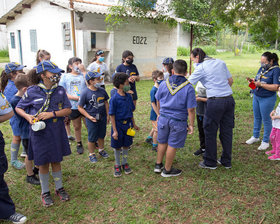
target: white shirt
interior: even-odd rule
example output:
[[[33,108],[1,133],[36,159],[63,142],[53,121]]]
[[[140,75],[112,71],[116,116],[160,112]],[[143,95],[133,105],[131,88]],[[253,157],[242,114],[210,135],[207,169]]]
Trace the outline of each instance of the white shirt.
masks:
[[[272,120],[272,126],[275,128],[280,129],[280,119],[276,119]],[[279,116],[280,114],[280,103],[279,103],[276,109],[275,115]]]
[[[99,86],[104,85],[105,74],[104,73],[108,71],[107,65],[103,62],[101,63],[103,64],[99,64],[95,61],[89,65],[87,69],[89,71],[95,71],[99,73],[103,74],[100,78],[100,83],[98,83]]]

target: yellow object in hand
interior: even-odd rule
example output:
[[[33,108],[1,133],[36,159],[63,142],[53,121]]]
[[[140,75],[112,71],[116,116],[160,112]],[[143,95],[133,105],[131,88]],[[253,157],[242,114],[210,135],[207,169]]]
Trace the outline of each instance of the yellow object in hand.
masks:
[[[133,128],[129,128],[127,131],[127,135],[130,136],[134,137],[136,132],[135,131]]]

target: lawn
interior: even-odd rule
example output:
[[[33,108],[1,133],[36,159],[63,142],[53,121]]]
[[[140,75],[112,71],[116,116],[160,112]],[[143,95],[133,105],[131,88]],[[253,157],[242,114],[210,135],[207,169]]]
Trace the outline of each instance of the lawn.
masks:
[[[243,143],[252,135],[253,122],[252,101],[249,92],[249,88],[245,78],[254,76],[259,66],[260,54],[246,55],[235,57],[228,53],[223,53],[215,57],[225,60],[234,78],[233,90],[236,103],[236,111],[233,147],[233,155],[232,170],[226,170],[223,166],[215,170],[205,170],[197,167],[201,157],[195,157],[191,154],[200,147],[197,128],[194,134],[188,137],[185,147],[177,151],[174,166],[183,169],[182,175],[174,178],[163,178],[153,172],[156,155],[144,141],[151,128],[149,117],[150,110],[149,93],[153,85],[152,81],[147,80],[137,83],[137,87],[139,98],[135,115],[136,122],[141,129],[136,135],[132,149],[129,154],[128,160],[133,171],[131,175],[124,175],[118,179],[113,177],[114,154],[110,146],[110,127],[107,128],[106,149],[111,157],[107,160],[100,158],[97,164],[90,164],[87,151],[82,155],[78,155],[75,151],[75,143],[71,145],[73,154],[65,158],[62,164],[64,186],[72,198],[69,202],[63,203],[54,195],[53,181],[50,186],[55,203],[51,208],[43,208],[40,198],[40,187],[28,185],[25,181],[26,172],[22,170],[18,171],[10,167],[5,177],[10,189],[10,193],[17,207],[17,211],[27,215],[30,223],[162,223],[280,223],[280,205],[279,189],[280,163],[276,161],[269,161],[264,153],[257,150],[258,145],[249,146]],[[12,134],[7,121],[0,126],[5,137],[7,154],[10,158],[10,145]],[[86,149],[87,133],[83,127],[83,142]],[[108,94],[112,86],[108,84],[107,88]],[[218,149],[221,154],[220,143]]]

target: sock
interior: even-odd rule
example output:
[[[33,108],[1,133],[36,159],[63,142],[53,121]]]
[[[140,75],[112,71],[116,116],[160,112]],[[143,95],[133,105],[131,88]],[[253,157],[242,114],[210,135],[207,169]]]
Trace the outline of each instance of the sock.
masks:
[[[114,149],[114,152],[116,165],[120,166],[120,160],[121,150]]]
[[[157,147],[158,145],[159,144],[154,144],[153,142],[153,147]]]
[[[19,144],[11,143],[11,161],[13,161],[17,160],[18,154],[18,153],[20,146]]]
[[[62,174],[61,170],[57,172],[52,172],[52,174],[54,181],[55,185],[55,189],[57,190],[63,187],[62,182]]]
[[[99,149],[99,152],[103,151],[105,149],[103,148],[104,149]]]
[[[41,184],[42,194],[43,194],[50,191],[49,188],[49,173],[45,174],[41,174],[39,171],[39,176]]]
[[[152,137],[150,136],[148,136],[147,139],[152,139]]]
[[[121,154],[123,154],[122,159],[122,165],[125,165],[127,162],[128,153],[128,149],[123,149],[123,153]]]

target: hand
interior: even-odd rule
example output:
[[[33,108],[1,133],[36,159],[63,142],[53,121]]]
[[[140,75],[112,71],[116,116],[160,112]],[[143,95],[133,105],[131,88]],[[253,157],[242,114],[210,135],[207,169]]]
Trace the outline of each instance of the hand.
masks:
[[[274,116],[271,116],[271,119],[274,120],[276,119],[276,116],[272,115]]]
[[[275,113],[277,111],[273,110],[270,114],[270,117],[272,117]]]
[[[138,131],[141,129],[136,125],[134,123],[133,128]]]
[[[135,93],[131,90],[130,90],[128,91],[127,92],[127,93],[132,94],[133,94]]]
[[[134,83],[135,82],[135,78],[132,76],[131,76],[128,78],[129,82]]]
[[[26,120],[30,123],[28,124],[34,124],[34,120],[36,122],[39,120],[32,115],[27,114],[26,116]]]
[[[253,79],[248,77],[245,79],[249,82],[253,82],[255,80]]]
[[[194,130],[194,127],[191,125],[189,125],[188,128],[188,133],[189,135],[193,134]]]
[[[84,73],[86,72],[86,70],[83,64],[79,64],[78,67],[81,72]]]
[[[96,118],[92,117],[94,116],[89,116],[88,119],[95,123],[96,122],[97,122]]]
[[[258,81],[256,82],[254,82],[256,86],[257,87],[261,87],[261,85],[262,83]]]
[[[112,137],[116,140],[118,140],[118,132],[116,131],[114,131]]]
[[[38,117],[39,120],[46,120],[54,117],[54,114],[51,112],[43,112],[39,114]]]

